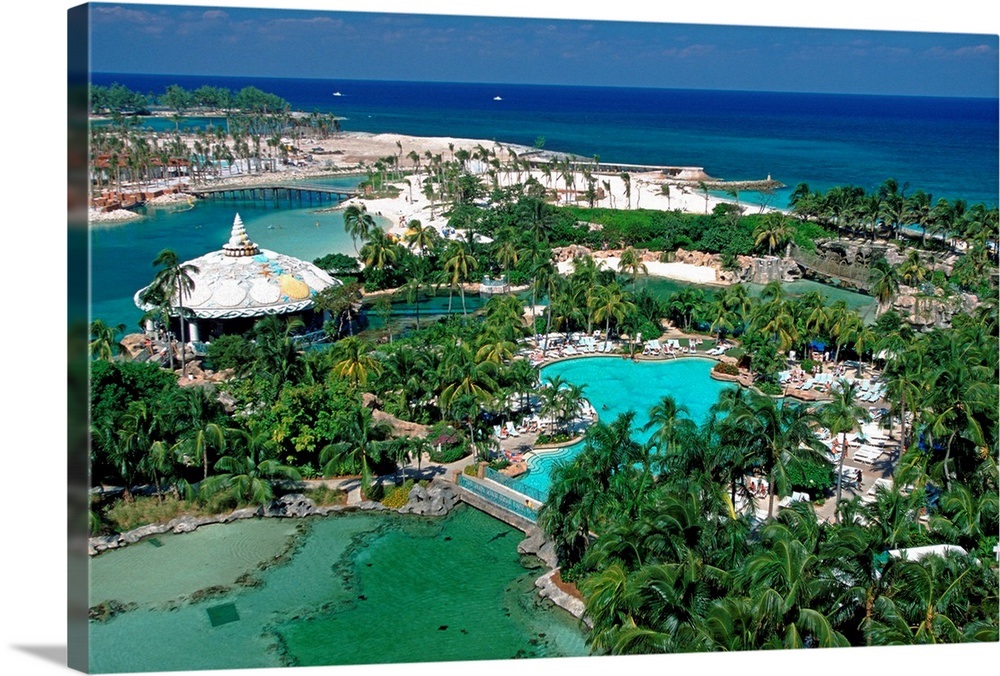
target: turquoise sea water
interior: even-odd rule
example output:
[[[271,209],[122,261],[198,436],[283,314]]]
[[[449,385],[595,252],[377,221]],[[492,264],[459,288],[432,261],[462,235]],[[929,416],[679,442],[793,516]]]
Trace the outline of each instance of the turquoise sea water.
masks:
[[[635,411],[634,427],[636,440],[647,441],[651,433],[640,430],[649,420],[648,411],[666,395],[673,396],[678,404],[687,408],[687,416],[700,425],[723,390],[735,386],[711,379],[709,374],[715,360],[694,357],[652,362],[636,362],[618,357],[592,357],[567,360],[548,365],[541,369],[542,382],[558,375],[571,383],[585,386],[584,395],[593,406],[602,422],[611,423],[621,414],[627,411]],[[569,447],[532,454],[528,459],[529,471],[517,480],[545,493],[551,484],[551,474],[557,464],[571,460],[584,448],[582,442]]]
[[[97,673],[237,668],[575,656],[587,654],[577,620],[534,594],[533,581],[542,571],[525,567],[539,562],[516,554],[521,533],[472,508],[460,505],[447,517],[435,519],[391,514],[353,514],[290,520],[257,520],[204,527],[190,534],[157,536],[119,550],[104,553],[91,560],[91,605],[113,600],[130,606],[107,621],[90,621],[90,668]]]

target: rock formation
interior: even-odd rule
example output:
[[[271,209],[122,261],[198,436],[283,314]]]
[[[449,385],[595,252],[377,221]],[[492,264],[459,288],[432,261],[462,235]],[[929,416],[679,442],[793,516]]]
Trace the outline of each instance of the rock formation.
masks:
[[[408,513],[429,516],[442,516],[446,514],[456,505],[459,500],[458,492],[454,484],[438,479],[434,479],[427,488],[417,484],[410,490],[408,503],[398,510],[401,513]]]

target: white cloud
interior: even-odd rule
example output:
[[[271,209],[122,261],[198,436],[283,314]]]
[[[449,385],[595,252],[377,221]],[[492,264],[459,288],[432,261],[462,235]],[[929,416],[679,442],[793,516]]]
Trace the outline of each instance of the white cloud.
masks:
[[[948,48],[937,46],[924,51],[923,55],[935,58],[941,58],[945,59],[952,58],[977,57],[985,55],[995,54],[994,47],[986,44],[981,44],[977,45],[971,45],[954,48]]]

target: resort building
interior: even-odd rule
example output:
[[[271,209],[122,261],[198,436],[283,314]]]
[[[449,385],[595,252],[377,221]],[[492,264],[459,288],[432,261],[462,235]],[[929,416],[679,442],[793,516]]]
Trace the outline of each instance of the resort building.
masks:
[[[170,298],[170,330],[184,342],[201,342],[225,334],[241,334],[250,329],[259,318],[270,315],[286,317],[297,316],[303,320],[307,331],[320,330],[325,317],[313,310],[314,295],[325,289],[341,283],[313,264],[293,257],[261,248],[249,238],[238,213],[234,220],[230,238],[220,249],[181,264],[181,268],[188,268],[193,287],[179,298],[175,289]],[[156,310],[156,306],[144,300],[148,286],[136,292],[133,302],[144,311]],[[180,311],[184,311],[186,336],[181,335]],[[146,330],[154,329],[150,320]]]

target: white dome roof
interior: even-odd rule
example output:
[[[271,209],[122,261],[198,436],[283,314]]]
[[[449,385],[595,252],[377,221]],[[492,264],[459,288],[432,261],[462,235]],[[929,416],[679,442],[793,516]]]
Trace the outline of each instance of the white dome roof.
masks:
[[[235,218],[231,236],[222,249],[185,262],[183,266],[194,266],[199,271],[189,273],[195,287],[184,295],[183,303],[179,303],[176,292],[171,296],[171,306],[176,307],[181,305],[196,317],[215,319],[250,317],[298,312],[312,308],[314,295],[330,286],[341,283],[313,264],[293,257],[260,248],[249,239],[238,213]],[[148,287],[144,287],[135,294],[134,301],[141,310],[149,310],[154,307],[139,299]]]

